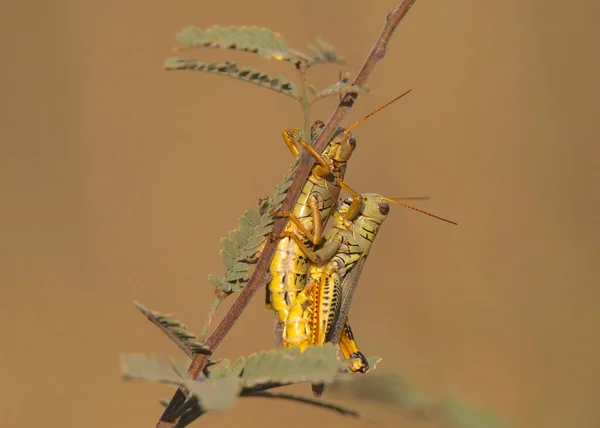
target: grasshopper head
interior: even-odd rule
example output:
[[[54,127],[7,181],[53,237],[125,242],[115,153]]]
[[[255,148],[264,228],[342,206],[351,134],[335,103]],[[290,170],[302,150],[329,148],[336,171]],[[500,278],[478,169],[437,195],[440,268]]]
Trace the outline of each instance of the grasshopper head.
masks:
[[[361,215],[370,219],[380,224],[386,219],[390,209],[388,201],[382,196],[378,194],[370,193],[362,194],[363,199],[363,203],[361,209]]]
[[[322,154],[324,158],[326,158],[331,161],[338,168],[343,167],[350,158],[356,147],[356,140],[349,131],[348,132],[342,128],[338,128],[338,131],[329,143]]]
[[[346,129],[340,127],[337,129],[336,134],[329,143],[322,156],[332,162],[335,168],[342,174],[345,170],[345,165],[352,155],[356,147],[356,139],[351,135],[351,130],[367,119],[404,96],[410,92],[409,90],[368,114],[351,125]],[[311,139],[313,140],[323,129],[326,125],[321,121],[316,121],[311,128]]]
[[[356,147],[356,140],[350,132],[343,131],[335,136],[330,143],[329,147],[328,156],[329,158],[338,163],[346,163],[350,158]]]

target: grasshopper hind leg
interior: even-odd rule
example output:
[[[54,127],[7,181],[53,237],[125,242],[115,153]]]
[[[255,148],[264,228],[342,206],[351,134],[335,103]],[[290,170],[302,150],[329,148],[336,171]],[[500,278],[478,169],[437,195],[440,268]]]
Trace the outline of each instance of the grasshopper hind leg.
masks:
[[[369,369],[368,361],[364,355],[359,349],[354,337],[350,324],[346,321],[342,334],[340,338],[339,346],[344,358],[353,360],[349,367],[352,372],[366,373]]]

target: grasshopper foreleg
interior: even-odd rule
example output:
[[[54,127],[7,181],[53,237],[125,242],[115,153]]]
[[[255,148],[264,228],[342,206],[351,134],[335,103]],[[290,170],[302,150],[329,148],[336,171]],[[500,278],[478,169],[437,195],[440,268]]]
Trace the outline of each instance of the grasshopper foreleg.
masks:
[[[298,144],[301,140],[299,133],[297,129],[285,129],[282,134],[284,141],[290,151],[295,157],[299,156],[300,152],[299,147],[298,149]]]

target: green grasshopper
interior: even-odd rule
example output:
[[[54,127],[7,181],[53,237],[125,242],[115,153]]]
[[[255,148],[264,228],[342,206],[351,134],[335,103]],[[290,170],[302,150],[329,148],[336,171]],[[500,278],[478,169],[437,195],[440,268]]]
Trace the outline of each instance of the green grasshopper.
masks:
[[[335,208],[335,203],[343,188],[353,195],[359,195],[343,182],[346,165],[356,146],[356,141],[350,132],[356,126],[374,114],[407,94],[406,92],[383,106],[370,113],[346,129],[338,128],[337,132],[321,154],[317,153],[312,146],[301,139],[297,130],[287,130],[283,132],[284,141],[294,156],[298,158],[302,147],[315,157],[317,161],[308,178],[294,207],[291,212],[270,212],[274,216],[287,217],[289,221],[281,235],[271,237],[272,241],[279,240],[277,249],[270,266],[271,279],[266,288],[266,307],[275,311],[279,322],[283,322],[287,319],[290,307],[298,295],[305,287],[309,272],[309,261],[301,249],[312,248],[321,242],[325,225]],[[325,125],[321,121],[316,121],[311,130],[313,140]],[[358,198],[353,204],[359,205]]]
[[[352,298],[371,247],[379,229],[389,213],[389,202],[400,205],[453,224],[457,224],[398,201],[398,199],[423,199],[421,198],[388,198],[374,193],[367,193],[345,199],[334,213],[334,226],[321,243],[312,251],[305,247],[301,247],[311,262],[310,277],[306,286],[293,303],[283,326],[282,337],[282,347],[298,346],[303,350],[309,345],[331,342],[338,343],[344,359],[351,360],[350,371],[365,373],[368,369],[368,362],[357,346],[348,320],[348,314]],[[313,385],[313,393],[317,396],[321,395],[325,385]]]

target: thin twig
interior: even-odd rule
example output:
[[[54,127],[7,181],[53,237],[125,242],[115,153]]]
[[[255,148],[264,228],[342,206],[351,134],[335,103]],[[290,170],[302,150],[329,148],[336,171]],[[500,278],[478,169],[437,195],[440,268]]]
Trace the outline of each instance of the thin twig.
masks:
[[[303,124],[302,128],[301,137],[306,142],[310,137],[310,127],[311,129],[310,119],[311,105],[309,95],[307,76],[307,68],[306,64],[299,63],[298,69],[300,80],[300,84],[301,88],[300,95],[300,101],[303,113]]]
[[[252,299],[255,293],[265,285],[268,269],[276,249],[277,242],[267,242],[262,254],[250,279],[246,286],[214,331],[206,341],[206,345],[213,351],[219,346]],[[378,62],[385,56],[389,40],[402,19],[408,12],[416,0],[403,0],[398,6],[387,13],[384,27],[362,67],[354,80],[353,85],[364,86]],[[343,98],[313,145],[317,152],[322,152],[347,113],[352,107],[359,93],[348,93]],[[310,154],[304,151],[301,155],[298,168],[291,186],[281,208],[283,212],[291,211],[299,196],[302,188],[315,162],[315,158]],[[170,414],[185,401],[185,389],[179,388],[156,426],[158,428],[171,428],[176,424],[176,420],[169,420]],[[197,377],[208,361],[209,355],[197,355],[192,362],[188,371],[193,378]],[[272,232],[274,236],[281,234],[287,222],[287,218],[280,218],[274,224]]]
[[[315,405],[327,409],[335,411],[343,415],[358,417],[363,417],[362,413],[347,407],[333,403],[309,397],[289,393],[266,391],[262,391],[246,395],[247,394],[241,393],[240,396],[257,397],[266,397],[290,400],[311,405]]]
[[[217,310],[222,302],[231,294],[224,292],[221,288],[216,288],[214,294],[214,299],[206,319],[204,326],[201,332],[199,337],[202,342],[204,342],[209,329]]]

